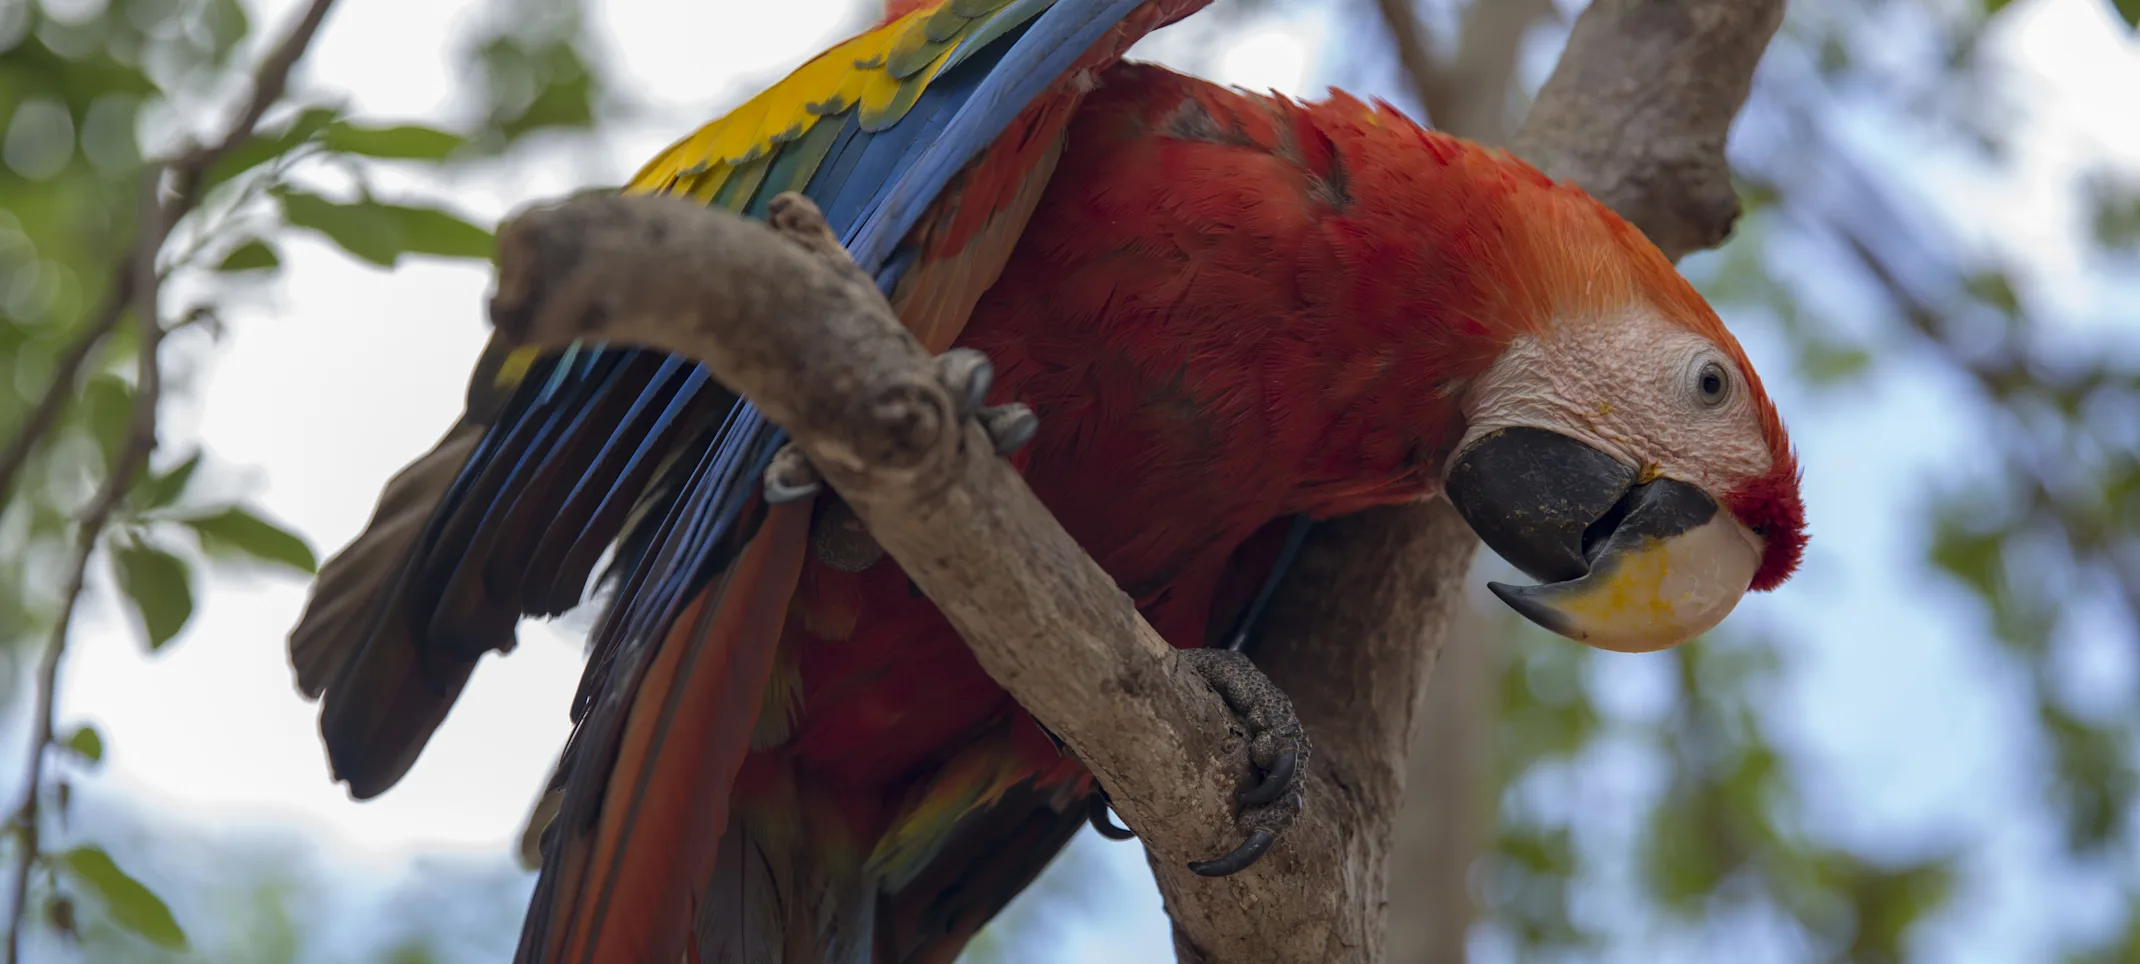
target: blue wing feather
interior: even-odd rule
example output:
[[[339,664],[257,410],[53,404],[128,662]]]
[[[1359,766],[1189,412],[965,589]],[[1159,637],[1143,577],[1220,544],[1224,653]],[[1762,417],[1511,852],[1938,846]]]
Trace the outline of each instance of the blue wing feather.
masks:
[[[614,523],[604,522],[626,512],[641,495],[640,486],[615,483],[603,491],[598,506],[572,536],[566,564],[560,567],[551,590],[552,597],[561,602],[569,597],[575,602],[584,589],[587,575],[615,531]],[[680,428],[684,412],[709,400],[710,395],[719,390],[704,370],[691,365],[669,402],[641,434],[619,473],[621,479],[636,479],[639,472],[655,468],[673,431]]]
[[[1141,5],[1145,0],[1106,0],[1090,3],[1057,2],[1031,22],[1031,27],[1004,35],[1016,39],[993,70],[969,72],[978,80],[942,135],[930,142],[926,153],[895,182],[887,181],[881,203],[873,204],[867,218],[846,242],[852,257],[866,270],[875,273],[894,245],[902,239],[953,176],[992,142],[1042,91],[1074,63],[1101,35]],[[977,56],[962,68],[986,62],[986,57]]]

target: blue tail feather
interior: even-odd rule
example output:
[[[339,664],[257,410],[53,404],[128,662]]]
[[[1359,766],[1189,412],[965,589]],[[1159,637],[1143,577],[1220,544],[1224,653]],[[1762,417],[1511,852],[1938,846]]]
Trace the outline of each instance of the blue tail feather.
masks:
[[[640,471],[654,442],[665,439],[676,416],[698,396],[696,389],[706,381],[702,371],[678,358],[665,355],[650,378],[650,390],[632,396],[628,409],[616,420],[626,431],[609,433],[601,439],[601,445],[565,492],[559,510],[550,523],[535,532],[539,539],[522,566],[518,581],[523,588],[523,610],[538,615],[555,615],[578,604],[588,572],[572,577],[572,552],[609,509],[623,503],[619,491],[627,480],[651,471]],[[604,529],[612,528],[623,520],[620,514]],[[631,434],[639,436],[639,443],[632,446]],[[586,559],[586,568],[591,571],[593,558]]]
[[[698,417],[709,417],[722,406],[732,406],[732,396],[725,395],[703,370],[692,365],[670,399],[646,426],[620,471],[617,480],[602,491],[598,505],[577,530],[561,530],[559,534],[571,536],[562,562],[557,567],[550,592],[558,611],[568,607],[583,593],[592,570],[626,519],[660,469],[662,454],[675,448],[678,440],[687,434]]]
[[[434,636],[447,639],[466,632],[468,620],[495,621],[487,613],[497,602],[481,580],[495,543],[510,531],[505,521],[529,491],[529,480],[553,459],[566,432],[589,413],[601,410],[604,391],[616,383],[630,359],[629,355],[587,352],[558,366],[558,375],[570,371],[570,377],[552,376],[537,391],[537,401],[507,435],[500,447],[479,465],[470,461],[475,477],[466,501],[451,510],[438,542],[421,571],[423,581],[439,598],[428,624]]]

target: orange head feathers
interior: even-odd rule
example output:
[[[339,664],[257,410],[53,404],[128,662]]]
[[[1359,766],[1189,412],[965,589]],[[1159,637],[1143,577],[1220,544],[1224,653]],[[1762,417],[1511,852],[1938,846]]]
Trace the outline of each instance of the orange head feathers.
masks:
[[[1797,568],[1806,543],[1798,464],[1780,418],[1748,357],[1713,309],[1635,227],[1576,187],[1556,182],[1518,159],[1415,125],[1389,106],[1336,95],[1318,104],[1271,100],[1299,139],[1308,133],[1330,144],[1323,180],[1340,170],[1354,202],[1330,213],[1326,230],[1347,266],[1346,309],[1378,315],[1383,335],[1408,344],[1419,368],[1446,380],[1463,395],[1465,432],[1446,468],[1446,490],[1489,546],[1549,586],[1496,588],[1512,605],[1546,627],[1606,648],[1641,650],[1671,645],[1715,625],[1747,590],[1772,590]]]

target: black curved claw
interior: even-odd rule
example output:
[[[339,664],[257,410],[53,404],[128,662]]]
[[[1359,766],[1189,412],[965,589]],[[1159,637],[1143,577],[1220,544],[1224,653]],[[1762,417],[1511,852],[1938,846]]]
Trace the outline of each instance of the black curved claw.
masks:
[[[1088,822],[1097,833],[1110,840],[1121,841],[1135,839],[1136,835],[1134,831],[1114,823],[1109,814],[1108,802],[1104,795],[1096,793],[1088,798]]]
[[[1292,748],[1282,749],[1265,773],[1261,782],[1239,794],[1237,800],[1242,807],[1260,806],[1275,803],[1293,787],[1297,775],[1298,751]]]
[[[1254,864],[1266,853],[1275,841],[1275,835],[1269,831],[1257,830],[1252,833],[1247,841],[1225,856],[1209,861],[1190,861],[1187,866],[1192,872],[1204,877],[1221,877],[1233,875]]]

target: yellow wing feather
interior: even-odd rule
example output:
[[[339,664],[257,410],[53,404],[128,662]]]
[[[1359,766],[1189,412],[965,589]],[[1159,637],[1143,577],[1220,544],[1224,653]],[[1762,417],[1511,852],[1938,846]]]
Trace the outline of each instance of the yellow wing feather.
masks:
[[[899,121],[955,54],[970,42],[985,42],[1047,6],[1008,0],[946,0],[932,7],[923,7],[830,48],[738,107],[675,143],[645,164],[624,188],[625,193],[668,193],[735,210],[745,209],[760,193],[802,189],[823,161],[850,112],[860,110],[860,127],[867,132],[879,131]],[[526,347],[507,353],[488,381],[498,390],[510,390],[545,351]],[[789,151],[800,155],[784,183],[764,183],[776,160]]]
[[[823,139],[813,143],[808,135],[825,122],[844,123],[848,112],[858,110],[863,131],[879,131],[900,120],[968,38],[990,31],[991,21],[1004,16],[1030,16],[1038,9],[1028,4],[1012,10],[1011,0],[946,0],[932,7],[919,9],[832,47],[733,110],[677,142],[645,165],[624,188],[629,193],[676,193],[739,208],[751,202],[773,157],[790,145],[810,142],[822,159]],[[815,170],[815,158],[798,170],[796,183],[765,185],[774,190],[800,189]],[[731,178],[751,179],[731,187]]]

